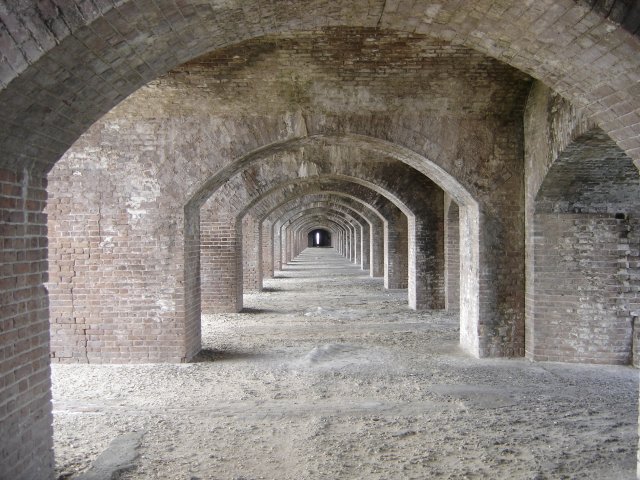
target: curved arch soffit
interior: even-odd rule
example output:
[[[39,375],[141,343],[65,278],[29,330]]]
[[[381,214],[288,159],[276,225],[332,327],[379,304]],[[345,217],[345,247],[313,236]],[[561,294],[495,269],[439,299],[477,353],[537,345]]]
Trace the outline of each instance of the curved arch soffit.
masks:
[[[455,4],[457,16],[451,15],[446,3],[438,8],[427,8],[429,2],[419,1],[407,9],[385,11],[385,2],[353,1],[345,5],[329,2],[311,2],[303,9],[284,5],[268,18],[247,14],[234,4],[202,5],[184,0],[169,24],[166,17],[149,17],[143,9],[132,9],[133,1],[124,0],[96,9],[82,9],[81,16],[71,5],[55,11],[70,26],[61,33],[48,27],[44,32],[49,40],[29,54],[12,55],[7,75],[0,83],[0,95],[31,72],[47,72],[46,66],[60,58],[69,58],[68,52],[81,44],[77,60],[66,67],[73,72],[83,64],[82,74],[103,80],[94,88],[83,91],[62,89],[62,80],[44,78],[45,83],[60,89],[60,100],[68,105],[91,105],[80,122],[73,122],[62,117],[64,136],[59,139],[50,138],[65,150],[103,114],[144,84],[181,64],[204,54],[266,35],[293,31],[290,25],[296,25],[300,31],[322,28],[355,25],[372,28],[380,27],[400,32],[424,34],[441,41],[457,43],[508,64],[543,82],[577,105],[585,107],[591,115],[598,115],[601,125],[617,117],[612,105],[607,104],[601,89],[618,92],[624,101],[632,101],[638,80],[637,59],[638,38],[604,16],[572,0],[556,0],[558,11],[571,11],[570,16],[540,15],[537,10],[531,11],[518,0],[512,0],[499,9],[473,10],[476,0],[466,0]],[[139,35],[110,44],[95,53],[78,40],[78,35],[86,36],[89,42],[96,40],[103,24],[113,25],[113,19],[130,18],[138,27]],[[563,29],[569,38],[579,38],[587,31],[592,38],[588,46],[576,51],[550,42],[547,29]],[[136,75],[123,75],[116,65],[92,60],[106,58],[120,59],[123,49],[138,64],[124,64]],[[118,87],[109,89],[112,94],[94,98],[112,78],[103,79],[97,69],[103,64],[115,71]],[[586,48],[593,48],[599,58],[615,52],[618,60],[613,70],[608,62],[588,61]],[[45,107],[32,124],[54,125],[56,118],[49,117]],[[207,15],[182,15],[181,8],[207,7]],[[42,152],[51,157],[40,160],[49,164],[58,160],[60,148]],[[24,25],[24,20],[10,8],[6,15],[15,25]],[[638,166],[639,148],[629,147],[630,154]],[[23,152],[21,160],[38,162],[38,157]],[[231,18],[237,23],[230,34],[227,22]],[[28,108],[18,113],[18,120],[25,120]],[[526,38],[533,48],[522,48],[522,38]],[[587,72],[575,79],[571,75],[586,68]],[[611,129],[624,130],[628,125],[613,125]],[[620,132],[618,141],[633,137]],[[615,49],[621,45],[630,45],[625,49]],[[445,16],[438,19],[441,9]],[[32,138],[22,140],[27,145]]]
[[[350,219],[347,213],[336,210],[318,211],[310,212],[312,210],[321,210],[317,208],[310,208],[302,210],[290,211],[291,215],[285,222],[287,228],[294,227],[294,223],[297,222],[306,217],[312,217],[317,218],[321,217],[329,219],[336,219],[341,221],[339,222],[344,222],[347,226],[356,228],[349,222],[351,220],[359,224],[352,216]]]
[[[340,203],[322,201],[320,202],[314,202],[307,207],[304,205],[300,205],[294,206],[283,213],[283,216],[290,214],[295,214],[292,212],[300,212],[313,209],[325,209],[329,212],[341,212],[348,215],[361,225],[361,223],[354,215],[354,214],[370,225],[370,222],[359,212],[348,205]],[[321,206],[317,204],[321,202]]]
[[[341,231],[345,233],[349,231],[345,227],[338,222],[332,219],[328,218],[322,219],[314,217],[312,218],[306,218],[300,226],[302,230],[309,228],[313,229],[316,228],[322,228],[330,230],[332,234],[336,234]],[[321,224],[323,226],[316,227]]]
[[[259,221],[263,221],[268,218],[274,213],[288,204],[305,197],[306,196],[313,196],[327,193],[327,197],[328,197],[326,201],[330,201],[332,197],[345,198],[356,202],[364,207],[363,210],[366,209],[372,214],[373,214],[382,221],[384,221],[384,217],[376,210],[373,207],[362,200],[345,193],[341,192],[328,191],[318,190],[317,192],[305,193],[298,195],[292,199],[288,199],[277,205],[265,214]],[[332,201],[349,208],[358,213],[366,219],[365,215],[344,202],[337,202],[338,199],[333,199]],[[274,222],[279,221],[276,218]]]
[[[279,153],[288,153],[309,145],[338,146],[356,147],[379,154],[383,154],[408,165],[424,175],[434,182],[456,201],[459,205],[477,208],[477,202],[469,191],[444,169],[425,157],[405,147],[378,138],[355,134],[347,134],[334,136],[319,134],[308,136],[298,137],[262,147],[250,152],[223,168],[215,175],[204,182],[191,197],[185,209],[198,208],[219,188],[229,179],[255,163]],[[307,178],[321,178],[319,177],[303,177]]]
[[[344,175],[326,174],[311,176],[301,177],[281,183],[260,195],[253,200],[238,213],[236,218],[241,218],[245,216],[248,210],[261,200],[287,186],[307,182],[311,184],[318,181],[329,180],[341,181],[355,184],[366,188],[378,194],[383,196],[397,207],[407,216],[414,216],[413,212],[406,206],[402,200],[387,190],[371,182],[354,177]]]

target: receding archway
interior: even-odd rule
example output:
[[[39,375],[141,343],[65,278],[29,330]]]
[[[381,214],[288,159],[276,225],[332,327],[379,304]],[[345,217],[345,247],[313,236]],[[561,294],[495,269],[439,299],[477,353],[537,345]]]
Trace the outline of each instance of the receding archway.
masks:
[[[535,233],[531,247],[532,263],[529,267],[535,275],[533,283],[528,285],[527,332],[527,356],[535,360],[624,364],[638,362],[637,344],[634,340],[634,320],[640,312],[634,288],[637,283],[640,240],[640,177],[631,159],[600,129],[594,128],[574,139],[555,159],[539,190],[535,201],[534,226]]]

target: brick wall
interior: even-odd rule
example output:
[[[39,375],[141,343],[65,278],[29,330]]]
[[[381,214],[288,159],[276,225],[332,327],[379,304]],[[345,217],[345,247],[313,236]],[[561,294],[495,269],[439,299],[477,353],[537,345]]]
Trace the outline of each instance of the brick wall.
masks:
[[[536,215],[534,241],[536,251],[535,300],[535,312],[532,320],[535,338],[531,356],[538,360],[628,364],[631,360],[632,327],[631,319],[623,294],[620,273],[621,263],[626,256],[625,248],[629,225],[625,219],[616,219],[614,214],[573,214],[541,213]]]

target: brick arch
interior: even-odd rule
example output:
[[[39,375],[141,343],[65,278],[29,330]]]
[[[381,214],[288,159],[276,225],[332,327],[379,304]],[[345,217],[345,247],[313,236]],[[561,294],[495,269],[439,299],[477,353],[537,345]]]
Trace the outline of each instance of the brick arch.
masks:
[[[321,248],[325,247],[334,248],[335,243],[336,233],[329,228],[314,224],[316,225],[311,225],[306,229],[307,241],[307,248]]]
[[[275,205],[269,212],[265,212],[262,218],[263,224],[269,225],[270,237],[271,244],[273,241],[273,224],[278,220],[288,203],[295,202],[298,204],[309,201],[329,201],[351,209],[359,214],[366,220],[368,229],[371,237],[369,246],[364,247],[364,250],[370,252],[370,257],[363,256],[362,265],[362,269],[369,269],[372,264],[370,260],[374,259],[373,266],[378,265],[377,258],[379,247],[379,243],[383,235],[383,219],[377,211],[362,201],[351,197],[341,192],[329,191],[318,191],[298,195],[290,200],[279,205]],[[375,274],[373,267],[371,271],[372,276],[380,276],[377,266]],[[374,240],[375,236],[379,237]]]
[[[533,282],[527,283],[526,354],[530,359],[579,362],[627,364],[637,362],[638,352],[633,350],[634,322],[640,311],[640,295],[636,292],[638,284],[638,253],[640,246],[640,177],[631,159],[600,129],[596,127],[579,134],[561,150],[552,163],[535,197],[533,219],[533,227],[536,233],[530,246],[530,263],[528,267],[533,272]]]
[[[461,317],[463,321],[460,334],[461,344],[475,355],[512,355],[523,351],[524,309],[522,297],[514,289],[518,288],[519,282],[505,282],[498,279],[507,277],[499,273],[500,269],[508,267],[502,263],[500,251],[508,245],[510,240],[494,241],[495,232],[502,231],[505,236],[512,236],[516,233],[509,215],[495,215],[496,206],[491,205],[494,200],[473,183],[478,176],[470,173],[465,176],[463,185],[440,165],[402,144],[414,144],[418,151],[428,150],[439,161],[443,161],[438,145],[432,140],[420,143],[421,138],[400,126],[399,144],[365,134],[343,133],[339,135],[321,133],[325,127],[319,119],[305,118],[303,123],[307,136],[277,142],[248,152],[207,180],[195,191],[185,210],[187,214],[195,209],[233,174],[246,167],[265,160],[277,154],[284,154],[311,145],[354,145],[370,154],[386,155],[414,168],[436,183],[458,202],[461,208],[460,221],[461,247],[460,251],[462,278]],[[495,328],[484,329],[491,337],[490,342],[481,341],[478,336],[480,315],[496,324]],[[382,126],[371,123],[371,133],[378,132]],[[480,296],[489,298],[493,301],[479,303]],[[492,246],[481,247],[485,242],[481,238],[487,238]],[[496,327],[501,323],[509,324],[506,330]],[[511,276],[515,273],[513,265],[509,269]],[[479,200],[484,203],[481,212]],[[508,312],[506,319],[501,312]],[[497,290],[505,290],[497,295]],[[500,183],[506,180],[495,179]]]
[[[286,232],[290,232],[289,236],[291,244],[291,253],[287,263],[294,259],[303,249],[299,242],[300,238],[297,235],[297,230],[311,224],[316,225],[320,222],[326,222],[340,227],[337,233],[341,244],[339,252],[348,259],[351,252],[347,246],[352,237],[353,233],[353,227],[347,219],[341,217],[338,212],[322,211],[311,209],[311,211],[302,211],[295,214],[283,225]]]
[[[339,212],[314,211],[312,209],[309,211],[302,211],[292,217],[288,227],[292,232],[292,236],[294,243],[294,249],[293,256],[294,258],[305,248],[302,243],[303,238],[310,229],[315,228],[311,225],[317,225],[319,221],[334,222],[340,222],[340,217]],[[347,219],[344,226],[348,227],[353,235],[353,226]],[[346,253],[354,254],[352,249],[349,253],[347,249],[343,254],[347,259],[352,260]],[[343,230],[343,233],[347,233],[347,230]],[[349,241],[354,240],[350,236]],[[345,247],[347,246],[345,241]]]
[[[638,156],[637,131],[630,119],[618,121],[618,111],[637,112],[637,38],[583,5],[570,0],[559,0],[543,16],[538,9],[515,0],[491,9],[489,0],[468,0],[431,9],[426,1],[416,2],[412,8],[396,9],[386,8],[386,2],[328,2],[320,0],[306,3],[304,8],[294,5],[273,7],[262,1],[240,7],[229,4],[221,6],[188,2],[156,5],[156,9],[142,10],[131,0],[114,5],[106,0],[98,0],[92,4],[69,4],[61,8],[46,4],[19,4],[8,9],[4,23],[8,33],[7,66],[3,72],[0,104],[5,106],[1,113],[12,125],[0,143],[4,165],[23,165],[33,162],[45,168],[54,162],[89,125],[130,93],[156,76],[200,54],[264,33],[295,29],[312,29],[335,25],[354,25],[386,28],[428,34],[436,38],[463,44],[501,60],[541,80],[597,117],[600,125],[636,160]],[[34,86],[43,85],[57,94],[30,99]],[[71,85],[87,83],[92,86],[80,92]],[[18,132],[26,135],[23,142],[15,142]],[[27,125],[39,127],[27,132],[19,130]],[[32,27],[28,33],[20,30],[25,23]],[[254,12],[266,12],[270,15],[258,16]],[[27,154],[26,144],[34,147]],[[579,42],[585,36],[590,42]],[[79,119],[70,121],[79,112]]]

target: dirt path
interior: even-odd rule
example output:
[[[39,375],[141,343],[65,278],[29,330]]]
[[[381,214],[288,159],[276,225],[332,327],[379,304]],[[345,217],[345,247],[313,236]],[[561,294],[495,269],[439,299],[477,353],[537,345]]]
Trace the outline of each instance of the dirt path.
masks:
[[[120,476],[124,479],[474,479],[543,479],[548,478],[635,479],[637,437],[638,371],[630,368],[529,362],[525,360],[475,360],[458,349],[458,318],[443,312],[413,312],[406,307],[406,292],[384,292],[381,279],[372,279],[329,249],[311,249],[267,284],[264,293],[245,295],[246,313],[203,317],[203,353],[199,363],[180,365],[57,365],[53,366],[56,468],[62,476],[83,470],[116,436],[133,431],[145,432],[134,469]]]

